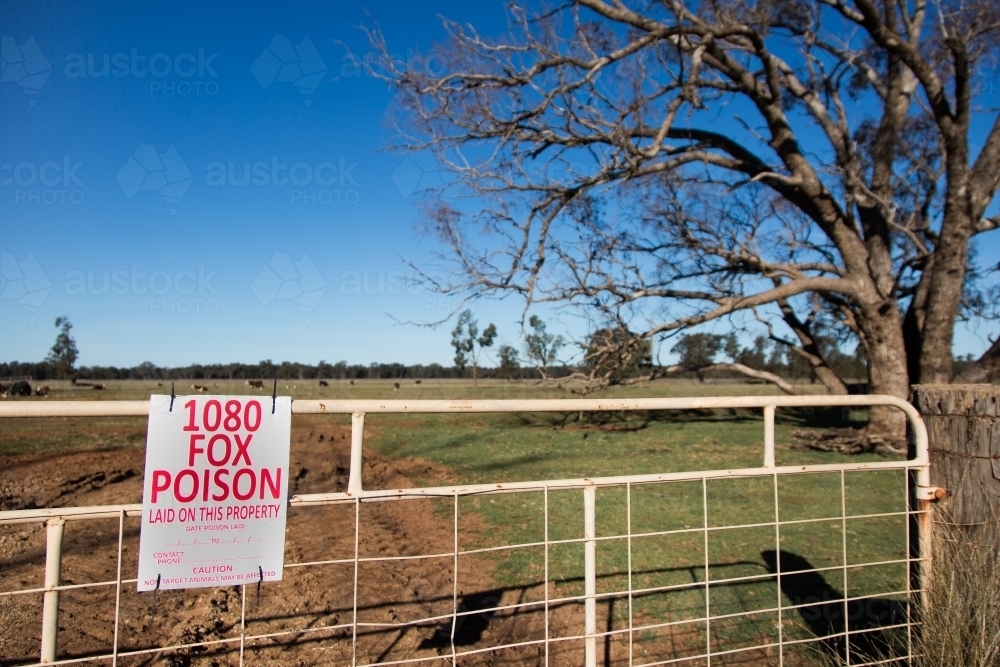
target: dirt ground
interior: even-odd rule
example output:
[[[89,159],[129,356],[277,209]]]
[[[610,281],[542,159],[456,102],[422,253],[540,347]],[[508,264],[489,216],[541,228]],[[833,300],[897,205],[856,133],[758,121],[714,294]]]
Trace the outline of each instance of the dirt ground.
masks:
[[[436,557],[361,563],[357,575],[357,665],[425,658],[417,664],[451,664],[452,607],[467,611],[545,598],[541,585],[499,589],[490,578],[496,561],[482,555],[459,558],[457,586],[453,574],[452,499],[362,504],[358,510],[360,557],[440,555]],[[354,557],[355,505],[292,507],[288,518],[284,581],[245,588],[246,635],[271,635],[244,642],[244,664],[297,665],[351,665],[355,575],[353,563],[328,563]],[[118,651],[144,653],[119,658],[120,664],[235,665],[240,656],[241,586],[137,594],[134,582],[121,586]],[[0,510],[141,502],[144,449],[0,457]],[[58,658],[71,659],[110,653],[114,638],[118,519],[67,522],[61,580],[66,586],[110,581],[106,586],[65,590],[61,595]],[[455,628],[457,651],[484,650],[456,661],[463,665],[546,665],[542,645],[490,650],[494,646],[544,639],[546,632],[543,606],[469,614]],[[324,417],[297,416],[293,427],[290,469],[294,494],[346,489],[351,427]],[[0,527],[0,592],[42,587],[46,533],[40,524]],[[34,594],[0,596],[0,666],[38,662],[42,595]],[[363,478],[367,488],[398,488],[450,479],[447,471],[427,461],[389,458],[367,451]],[[646,661],[695,655],[705,647],[702,631],[693,627],[689,633],[668,632],[647,639],[639,651]],[[569,604],[550,608],[548,637],[567,637],[583,632],[583,605]],[[130,580],[136,571],[139,518],[125,519],[121,576]],[[628,663],[627,634],[599,640],[598,657],[604,665]],[[582,664],[583,648],[581,640],[551,643],[548,665]],[[489,529],[477,516],[468,514],[460,519],[461,548],[466,548]],[[732,658],[743,664],[769,664],[771,655],[742,653]],[[612,629],[618,624],[602,605],[599,611],[599,629]],[[156,646],[207,643],[163,652]],[[404,625],[427,616],[441,619],[420,624]],[[555,584],[549,583],[549,597],[561,595]]]

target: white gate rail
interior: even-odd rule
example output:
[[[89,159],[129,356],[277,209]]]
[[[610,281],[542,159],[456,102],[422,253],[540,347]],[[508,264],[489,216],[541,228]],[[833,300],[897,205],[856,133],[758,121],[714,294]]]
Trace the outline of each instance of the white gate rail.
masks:
[[[598,539],[595,530],[595,490],[599,487],[623,486],[630,490],[633,485],[664,482],[706,480],[771,476],[775,478],[775,530],[783,524],[777,517],[777,475],[840,472],[842,491],[844,472],[875,470],[903,470],[914,473],[917,508],[902,513],[916,516],[919,528],[920,558],[925,573],[930,564],[930,524],[926,504],[939,493],[929,482],[927,431],[914,406],[892,395],[830,396],[815,395],[612,399],[464,400],[293,400],[292,414],[352,414],[352,432],[349,477],[347,491],[294,495],[288,500],[291,507],[443,497],[455,497],[455,554],[457,569],[457,499],[461,496],[544,491],[546,499],[546,575],[548,579],[548,546],[555,543],[583,542],[585,552],[585,595],[558,600],[585,602],[585,627],[582,635],[551,640],[548,635],[548,611],[550,603],[546,582],[546,639],[505,645],[490,650],[544,642],[546,665],[551,641],[584,640],[586,666],[595,667],[597,662],[596,639],[623,631],[596,632],[596,600],[616,594],[597,594],[595,545]],[[364,489],[362,484],[363,428],[366,414],[413,413],[479,413],[608,411],[612,412],[760,408],[764,417],[764,450],[762,467],[519,482],[508,482],[399,489]],[[43,592],[41,663],[62,664],[107,659],[117,666],[118,657],[130,654],[118,651],[118,611],[122,584],[135,582],[121,577],[122,522],[126,516],[141,516],[141,503],[98,506],[46,508],[0,512],[0,525],[46,522],[47,536],[44,588],[0,592],[0,597]],[[59,591],[89,585],[59,585],[63,529],[66,521],[119,518],[118,580],[91,585],[116,585],[114,651],[107,655],[56,661]],[[888,406],[903,410],[910,425],[915,457],[909,460],[787,466],[775,465],[774,421],[776,408],[835,407],[865,407]],[[0,418],[136,416],[148,415],[149,401],[19,401],[0,404]],[[548,540],[548,491],[559,489],[584,489],[584,536],[582,540]],[[462,614],[456,601],[452,615],[420,620],[453,622],[450,661],[487,650],[456,652],[454,641],[455,623]],[[241,632],[239,639],[206,641],[199,646],[239,641],[241,666],[245,640],[275,637],[275,633],[254,637]],[[727,653],[712,653],[708,624],[715,619],[706,608],[705,622],[707,647],[702,659]],[[629,546],[629,635],[644,628],[633,628],[631,615],[632,577]],[[704,528],[706,547],[706,606],[708,587],[708,523],[706,503]],[[351,627],[356,641],[358,631],[357,587],[355,582],[355,610]],[[420,663],[430,659],[418,658],[379,664]],[[383,558],[358,559],[356,539],[354,564],[356,583],[358,562]],[[853,633],[845,618],[844,638],[847,642]],[[720,581],[737,582],[761,577],[740,577]],[[530,605],[497,606],[492,612]],[[846,589],[846,545],[845,541],[845,606],[849,601]],[[132,655],[149,653],[153,650],[131,651]],[[156,651],[188,646],[157,647]],[[782,641],[774,645],[781,653]],[[633,664],[630,642],[629,665]],[[627,536],[631,545],[631,524]]]

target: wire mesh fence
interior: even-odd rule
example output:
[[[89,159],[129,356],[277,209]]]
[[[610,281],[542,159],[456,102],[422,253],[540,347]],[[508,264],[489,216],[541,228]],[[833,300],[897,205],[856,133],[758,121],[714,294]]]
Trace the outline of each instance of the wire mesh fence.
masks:
[[[919,598],[920,545],[927,537],[917,500],[933,492],[926,483],[926,439],[919,418],[909,405],[888,397],[742,397],[730,399],[645,399],[615,404],[573,401],[573,409],[629,410],[740,406],[765,408],[764,466],[756,468],[404,489],[362,489],[361,474],[364,413],[415,411],[560,411],[566,401],[503,401],[474,403],[294,402],[292,411],[354,415],[349,490],[291,497],[284,581],[185,591],[136,592],[134,579],[141,505],[119,505],[0,512],[0,526],[46,522],[46,558],[44,563],[0,564],[18,579],[0,573],[0,616],[37,619],[25,632],[39,636],[39,654],[0,655],[3,664],[106,662],[113,664],[175,664],[550,665],[902,664],[912,657],[915,604]],[[774,466],[773,408],[832,404],[890,404],[908,412],[917,456],[909,460],[805,466]],[[485,526],[480,518],[486,506],[502,507],[510,526]],[[406,535],[407,516],[432,516],[435,530]],[[296,530],[321,534],[320,546],[307,549],[296,544]],[[73,622],[85,615],[102,621],[83,637]],[[119,413],[141,414],[142,405],[119,405]],[[58,651],[57,637],[74,646],[73,652]],[[60,407],[50,402],[37,410],[60,414]],[[87,413],[79,403],[62,412]]]

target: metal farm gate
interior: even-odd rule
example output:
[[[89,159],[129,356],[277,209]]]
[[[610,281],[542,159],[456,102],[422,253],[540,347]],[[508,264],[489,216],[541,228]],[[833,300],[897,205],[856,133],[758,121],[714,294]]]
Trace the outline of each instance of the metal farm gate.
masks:
[[[162,646],[136,632],[122,597],[140,598],[122,556],[127,524],[134,533],[141,504],[31,509],[0,512],[0,525],[45,523],[47,539],[43,586],[25,586],[4,576],[5,564],[0,560],[0,612],[4,602],[41,603],[41,647],[34,659],[0,654],[0,664],[145,663],[194,664],[209,653],[222,664],[274,662],[295,643],[311,639],[310,660],[316,664],[385,665],[535,664],[636,665],[805,664],[811,656],[848,664],[900,664],[911,656],[914,603],[920,600],[919,569],[929,567],[927,502],[936,491],[929,485],[927,439],[924,423],[911,405],[891,396],[833,396],[461,401],[296,400],[292,414],[350,414],[353,418],[347,491],[291,496],[290,517],[333,505],[352,516],[354,553],[305,562],[286,562],[286,577],[300,570],[339,567],[350,571],[339,591],[344,604],[297,628],[295,617],[266,623],[270,586],[230,588],[239,616],[218,638],[186,634],[184,640]],[[763,408],[763,453],[760,467],[606,477],[396,489],[368,489],[361,487],[365,415],[393,413],[462,413],[703,410]],[[775,409],[819,407],[893,406],[907,414],[915,455],[909,460],[794,466],[775,466]],[[369,505],[413,501],[435,501],[435,516],[451,524],[451,544],[432,553],[372,554],[361,549],[362,514]],[[374,615],[358,570],[375,566],[403,567],[419,560],[436,562],[451,586],[434,592],[436,604],[406,618],[404,602],[380,607],[386,614]],[[60,575],[65,524],[94,521],[117,522],[116,576],[112,580],[64,583]],[[461,537],[467,502],[504,502],[516,497],[539,511],[521,527],[536,537],[521,543],[465,544]],[[57,630],[74,622],[60,614],[60,596],[85,592],[103,600],[110,609],[93,611],[108,617],[107,647],[72,656],[57,654]],[[147,401],[86,401],[82,402],[11,402],[0,405],[1,418],[132,416],[148,415]],[[518,597],[499,590],[489,595],[470,592],[462,574],[506,559],[509,573],[532,558],[541,580],[522,586]],[[655,543],[665,562],[639,562],[641,550]],[[157,619],[156,594],[142,593],[143,613]],[[403,636],[414,632],[424,639],[404,652],[393,649]],[[828,500],[808,510],[801,496],[818,493]],[[554,524],[557,517],[575,515],[576,529]],[[825,554],[815,563],[792,550],[816,554],[822,545]],[[764,565],[740,555],[740,550],[761,553]],[[90,557],[111,559],[113,545]],[[675,510],[685,515],[677,521],[662,519]],[[609,521],[596,520],[607,503]],[[194,597],[209,589],[176,592]],[[167,618],[161,591],[160,616]]]

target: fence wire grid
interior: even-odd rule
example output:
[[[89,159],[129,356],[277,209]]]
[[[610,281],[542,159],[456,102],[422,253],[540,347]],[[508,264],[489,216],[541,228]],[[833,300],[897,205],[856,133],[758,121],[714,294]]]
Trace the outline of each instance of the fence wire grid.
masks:
[[[30,607],[40,622],[40,652],[35,655],[0,655],[0,664],[230,664],[461,665],[694,665],[907,664],[913,656],[914,608],[920,601],[919,571],[925,564],[929,525],[922,500],[934,495],[927,481],[926,431],[912,406],[890,396],[815,397],[484,401],[293,401],[293,413],[352,414],[352,445],[348,491],[292,496],[284,582],[137,594],[133,577],[141,504],[0,511],[0,526],[44,522],[47,537],[42,586],[0,575],[0,617]],[[366,490],[360,484],[364,420],[367,413],[651,410],[756,406],[764,410],[764,466],[755,468],[423,488]],[[828,406],[894,405],[907,413],[917,454],[910,460],[803,466],[774,465],[774,408]],[[149,403],[107,401],[1,405],[0,417],[145,414]],[[81,545],[86,559],[108,559],[114,579],[80,582],[60,579],[65,526],[80,526],[80,536],[102,533]],[[442,529],[389,546],[364,537],[388,509],[431,516]],[[319,558],[295,560],[292,533],[295,514],[307,515],[314,530],[331,532],[330,549]],[[81,612],[104,621],[104,632],[91,632],[86,650],[59,653],[56,636],[69,632]],[[523,523],[502,535],[478,524],[484,502],[512,506]]]

